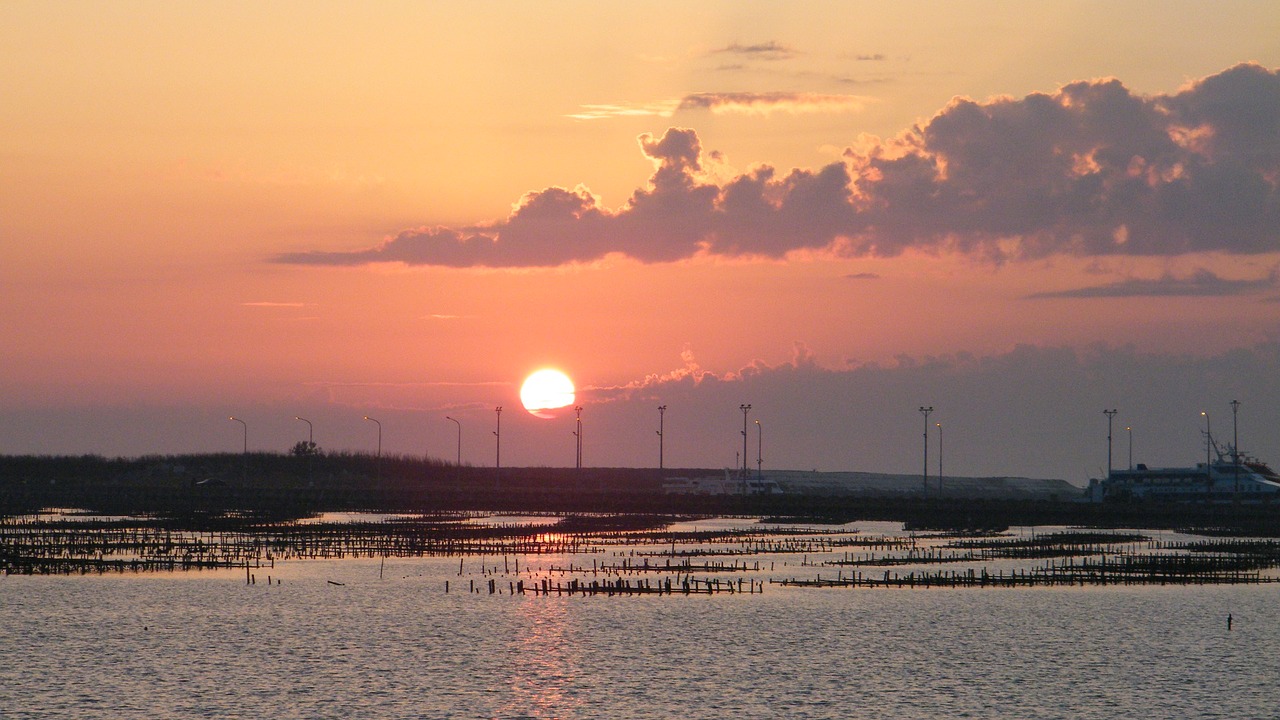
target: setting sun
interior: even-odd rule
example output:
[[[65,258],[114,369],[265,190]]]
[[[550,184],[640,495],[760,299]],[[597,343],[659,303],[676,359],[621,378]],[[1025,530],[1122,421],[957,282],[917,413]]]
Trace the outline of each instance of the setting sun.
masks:
[[[575,402],[575,388],[570,378],[564,373],[558,370],[548,368],[536,371],[527,377],[520,390],[520,398],[526,410],[537,417],[546,418],[554,418],[556,410],[570,406]]]

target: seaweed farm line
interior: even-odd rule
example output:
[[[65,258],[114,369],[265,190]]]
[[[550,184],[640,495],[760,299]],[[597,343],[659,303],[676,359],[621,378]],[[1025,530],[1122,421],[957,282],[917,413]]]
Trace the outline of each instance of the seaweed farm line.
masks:
[[[347,521],[270,522],[218,517],[211,530],[183,529],[178,523],[126,518],[68,518],[54,513],[0,519],[0,566],[6,575],[133,573],[241,569],[248,585],[266,572],[267,585],[281,583],[277,563],[381,557],[380,576],[388,558],[457,558],[456,576],[439,578],[441,592],[479,595],[605,597],[737,594],[758,595],[768,586],[791,588],[1001,588],[1058,586],[1251,584],[1280,582],[1280,541],[1243,538],[1210,538],[1188,533],[1027,528],[997,533],[907,532],[894,523],[853,523],[835,526],[762,522],[749,518],[680,518],[619,515],[524,519],[447,516],[357,517]]]

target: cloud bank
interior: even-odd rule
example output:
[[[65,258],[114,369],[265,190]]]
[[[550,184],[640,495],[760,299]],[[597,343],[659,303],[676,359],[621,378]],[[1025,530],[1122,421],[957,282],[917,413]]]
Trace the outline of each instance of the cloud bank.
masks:
[[[1157,279],[1132,278],[1104,285],[1058,291],[1035,293],[1030,298],[1095,298],[1192,296],[1197,297],[1221,297],[1243,295],[1275,287],[1277,272],[1273,269],[1267,277],[1259,279],[1226,279],[1207,269],[1200,269],[1188,277],[1177,277],[1167,273]]]
[[[894,256],[910,249],[945,250],[1000,260],[1041,258],[1055,254],[1165,256],[1211,251],[1245,255],[1280,251],[1280,73],[1244,63],[1192,83],[1174,94],[1136,95],[1115,78],[1072,82],[1053,93],[976,101],[958,97],[927,122],[888,140],[868,139],[825,168],[781,170],[765,165],[727,179],[712,179],[697,132],[683,127],[638,137],[641,150],[656,166],[647,184],[616,209],[605,208],[588,189],[551,187],[524,195],[506,219],[468,227],[425,227],[402,231],[374,247],[347,252],[298,252],[275,256],[276,263],[350,265],[383,262],[450,267],[524,268],[590,262],[616,252],[646,263],[672,262],[700,255],[781,258],[794,251],[824,250],[846,256]],[[778,104],[802,98],[764,97],[734,107],[731,95],[696,95],[702,108],[749,109],[751,102]]]

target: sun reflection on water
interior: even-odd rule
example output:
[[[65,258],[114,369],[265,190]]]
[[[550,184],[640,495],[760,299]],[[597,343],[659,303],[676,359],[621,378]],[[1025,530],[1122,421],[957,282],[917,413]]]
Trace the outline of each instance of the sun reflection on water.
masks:
[[[566,602],[548,599],[535,601],[521,601],[516,614],[520,619],[511,658],[508,700],[501,716],[552,718],[578,716],[584,699],[576,689],[581,688],[580,667],[572,650],[576,644]]]

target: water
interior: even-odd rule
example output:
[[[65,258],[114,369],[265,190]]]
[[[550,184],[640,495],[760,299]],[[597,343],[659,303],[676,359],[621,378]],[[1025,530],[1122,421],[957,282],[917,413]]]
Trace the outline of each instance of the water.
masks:
[[[1111,718],[1116,717],[1275,718],[1279,686],[1280,612],[1276,586],[1120,587],[1009,589],[822,589],[767,586],[763,595],[542,597],[466,593],[482,560],[468,557],[465,577],[458,577],[458,558],[294,561],[255,571],[256,584],[246,584],[244,571],[60,577],[0,576],[0,718],[586,718],[745,717],[840,718]],[[534,556],[521,561],[529,570],[569,560]],[[483,559],[491,571],[502,559]],[[510,578],[497,575],[504,593]]]

